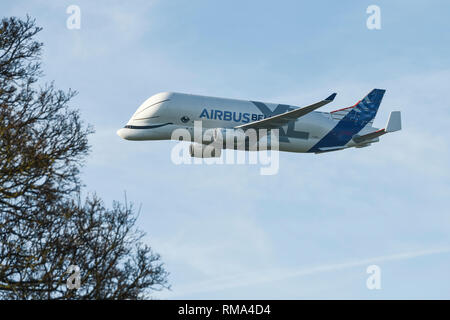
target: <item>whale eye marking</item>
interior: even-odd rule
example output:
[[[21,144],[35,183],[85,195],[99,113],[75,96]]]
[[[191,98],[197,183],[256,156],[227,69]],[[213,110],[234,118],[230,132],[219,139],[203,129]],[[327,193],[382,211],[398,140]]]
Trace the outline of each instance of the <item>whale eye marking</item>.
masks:
[[[190,120],[189,117],[185,116],[183,116],[183,118],[182,116],[180,120],[184,123],[186,123]]]

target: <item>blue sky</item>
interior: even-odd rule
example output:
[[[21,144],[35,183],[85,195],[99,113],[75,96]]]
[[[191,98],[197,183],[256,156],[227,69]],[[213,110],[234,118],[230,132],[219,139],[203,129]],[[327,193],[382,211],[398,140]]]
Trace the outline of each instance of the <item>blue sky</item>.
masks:
[[[90,137],[92,151],[82,173],[87,192],[97,192],[108,205],[127,192],[128,199],[142,206],[139,227],[148,233],[145,240],[162,256],[170,275],[172,290],[154,294],[159,299],[185,298],[338,299],[450,298],[450,218],[448,206],[450,192],[449,115],[448,91],[450,80],[450,30],[448,1],[170,1],[3,1],[0,5],[2,16],[31,14],[43,28],[39,38],[44,42],[43,65],[47,80],[54,80],[57,87],[80,91],[72,105],[81,109],[84,120],[95,126],[96,133]],[[370,147],[320,155],[281,153],[279,174],[261,177],[256,166],[175,166],[169,158],[174,142],[133,142],[121,140],[115,133],[145,99],[160,91],[175,91],[298,105],[309,104],[337,91],[338,97],[324,111],[352,105],[373,88],[386,88],[386,94],[374,124],[383,128],[390,110],[402,110],[403,131],[382,138],[381,142]],[[73,3],[81,8],[81,30],[66,29],[66,8]],[[381,30],[368,30],[366,8],[373,3],[381,8]],[[381,267],[381,290],[368,290],[366,267],[373,264]]]

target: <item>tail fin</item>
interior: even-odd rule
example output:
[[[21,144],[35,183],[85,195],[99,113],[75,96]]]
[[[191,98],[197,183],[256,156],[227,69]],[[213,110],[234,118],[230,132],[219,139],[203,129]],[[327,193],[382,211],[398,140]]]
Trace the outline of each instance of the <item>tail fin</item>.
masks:
[[[353,106],[340,109],[330,112],[332,118],[339,121],[344,119],[351,121],[359,121],[367,123],[372,126],[372,124],[377,112],[385,92],[385,90],[381,89],[373,89],[369,94],[359,101]]]
[[[357,103],[353,109],[356,113],[356,119],[355,120],[363,122],[367,122],[371,124],[377,113],[378,109],[380,105],[385,92],[385,89],[373,89],[370,93],[365,96],[359,103]]]

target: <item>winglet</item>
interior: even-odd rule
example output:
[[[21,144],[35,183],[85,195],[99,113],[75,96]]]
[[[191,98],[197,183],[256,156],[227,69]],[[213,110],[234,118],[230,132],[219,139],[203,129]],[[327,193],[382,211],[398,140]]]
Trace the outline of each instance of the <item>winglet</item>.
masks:
[[[338,93],[334,93],[332,94],[324,100],[328,101],[333,101],[337,94]]]
[[[390,114],[387,125],[386,126],[386,132],[393,132],[401,130],[401,115],[400,111],[392,111]]]

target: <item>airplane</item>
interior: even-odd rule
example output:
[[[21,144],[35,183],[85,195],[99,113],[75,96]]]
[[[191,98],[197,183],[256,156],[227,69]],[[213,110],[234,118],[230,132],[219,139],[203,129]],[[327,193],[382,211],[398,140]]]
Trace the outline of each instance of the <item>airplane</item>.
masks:
[[[332,94],[322,101],[303,107],[298,107],[285,104],[277,104],[255,101],[231,99],[170,92],[164,92],[153,95],[139,107],[125,126],[116,132],[122,139],[139,141],[146,140],[172,140],[172,133],[177,129],[186,129],[193,133],[194,124],[201,120],[203,130],[233,131],[255,129],[278,130],[279,146],[280,151],[303,153],[322,153],[336,151],[354,147],[361,148],[369,146],[373,143],[379,141],[379,137],[385,134],[401,130],[401,116],[400,111],[392,111],[385,128],[380,129],[372,126],[375,117],[385,92],[383,89],[374,89],[361,100],[352,106],[329,112],[320,112],[315,110],[333,101],[337,93]],[[190,149],[190,156],[195,157],[220,157],[220,151],[206,155],[202,152],[210,142],[196,141],[192,134]],[[247,144],[244,150],[253,150]],[[231,147],[237,149],[235,145]]]

